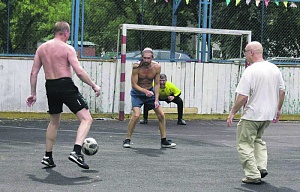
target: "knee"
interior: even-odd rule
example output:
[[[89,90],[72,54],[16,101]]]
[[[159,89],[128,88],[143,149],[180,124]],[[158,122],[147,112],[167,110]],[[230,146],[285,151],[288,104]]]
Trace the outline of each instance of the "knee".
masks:
[[[161,112],[157,113],[157,116],[160,121],[163,121],[165,119],[165,115],[163,111],[159,111]]]
[[[93,121],[93,118],[90,116],[92,115],[88,116],[82,119],[81,122],[86,122],[86,123],[91,125]]]
[[[133,114],[132,117],[133,120],[136,121],[139,119],[140,114]]]

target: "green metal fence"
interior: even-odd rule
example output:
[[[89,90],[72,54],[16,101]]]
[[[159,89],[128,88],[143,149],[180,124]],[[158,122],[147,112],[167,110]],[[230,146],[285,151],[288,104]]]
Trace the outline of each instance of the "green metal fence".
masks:
[[[53,38],[52,27],[57,20],[65,20],[71,23],[72,29],[72,37],[69,43],[79,50],[81,57],[104,58],[118,57],[117,53],[118,29],[119,25],[124,23],[135,24],[170,26],[174,23],[174,5],[178,5],[176,16],[176,26],[185,27],[210,27],[216,29],[252,30],[252,40],[261,41],[265,49],[264,56],[274,61],[298,63],[298,57],[300,57],[300,16],[300,2],[286,2],[288,3],[270,1],[267,6],[266,1],[257,2],[252,0],[249,4],[244,0],[239,2],[222,0],[214,0],[210,2],[206,0],[191,0],[187,1],[175,0],[109,0],[92,0],[86,1],[82,0],[62,1],[56,0],[48,1],[44,0],[38,1],[23,0],[17,1],[9,0],[0,2],[0,16],[1,20],[0,27],[0,55],[5,56],[33,56],[39,44]],[[127,50],[133,54],[146,47],[162,50],[171,50],[172,42],[176,51],[184,53],[194,58],[200,50],[197,45],[203,36],[186,33],[176,33],[175,41],[171,38],[172,34],[168,32],[140,31],[130,31],[127,38]],[[232,37],[221,35],[210,35],[207,41],[209,49],[209,59],[228,60],[242,57],[241,49],[247,42],[243,40],[241,45],[241,37]],[[205,3],[209,3],[207,8]]]

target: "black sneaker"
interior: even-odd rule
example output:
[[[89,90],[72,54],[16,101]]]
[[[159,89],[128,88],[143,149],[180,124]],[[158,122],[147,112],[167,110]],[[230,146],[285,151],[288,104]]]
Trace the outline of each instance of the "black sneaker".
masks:
[[[123,148],[130,148],[130,144],[131,140],[129,139],[125,139],[123,142]]]
[[[170,140],[166,140],[163,142],[161,142],[161,147],[164,148],[175,148],[176,146],[177,145]]]
[[[177,121],[177,124],[180,125],[186,125],[186,123],[184,119],[181,119]]]
[[[147,124],[148,122],[148,120],[146,119],[142,119],[141,121],[140,119],[140,124]]]
[[[84,162],[84,155],[82,154],[77,154],[73,151],[74,152],[71,152],[68,158],[71,161],[75,163],[79,166],[84,169],[89,169],[89,168],[88,164]]]
[[[44,156],[41,162],[43,164],[47,166],[48,167],[56,167],[56,165],[53,160],[53,158],[51,158]]]
[[[261,169],[260,171],[259,169],[261,176],[261,178],[263,178],[267,176],[268,174],[267,170],[265,169]]]

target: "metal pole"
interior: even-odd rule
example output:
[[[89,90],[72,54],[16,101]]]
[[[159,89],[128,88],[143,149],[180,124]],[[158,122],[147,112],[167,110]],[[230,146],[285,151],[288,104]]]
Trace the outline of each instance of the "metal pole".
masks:
[[[262,4],[262,11],[261,26],[261,42],[263,45],[263,40],[264,26],[264,11],[265,13],[264,8],[265,3],[263,0],[261,6]]]
[[[79,16],[80,4],[80,0],[76,0],[75,9],[75,23],[74,38],[74,47],[76,52],[78,52],[78,41],[79,25]]]
[[[202,38],[201,51],[201,61],[204,62],[206,61],[206,57],[207,51],[206,47],[207,39],[207,34],[202,34]],[[202,24],[202,28],[207,28],[207,22],[208,6],[208,1],[206,0],[204,0],[203,4],[204,4],[203,12],[203,16],[202,20],[203,22]]]
[[[176,32],[171,32],[171,48],[170,61],[173,62],[175,61],[175,52],[176,36]],[[177,15],[175,13],[176,2],[177,1],[173,0],[173,4],[172,17],[172,26],[176,26],[177,24]]]
[[[141,20],[141,24],[144,24],[144,6],[145,0],[142,0],[142,11],[141,18],[142,16]],[[145,32],[141,31],[140,34],[140,49],[142,52],[143,48],[143,33]]]
[[[72,0],[72,19],[71,23],[72,21],[71,26],[71,45],[74,46],[74,23],[75,17],[74,19],[75,15],[75,2],[74,1],[76,0]]]
[[[84,48],[83,49],[84,35],[84,0],[82,0],[82,11],[81,15],[82,13],[81,18],[81,42],[80,51],[81,49],[80,53],[80,57],[84,56],[83,52]]]
[[[200,39],[202,35],[203,34],[198,33],[197,37],[198,36],[197,48],[196,57],[199,61],[200,55]],[[199,0],[198,15],[198,28],[201,28],[201,11],[202,9],[201,0]]]
[[[10,0],[8,0],[8,2],[7,7],[8,5],[7,14],[7,18],[8,16],[7,21],[7,45],[6,43],[7,47],[7,51],[6,51],[8,55],[10,51],[9,44],[10,46]]]
[[[120,96],[119,113],[119,120],[122,121],[124,120],[125,114],[124,110],[125,104],[125,73],[126,55],[126,43],[127,33],[127,29],[123,24],[122,29],[122,37],[121,54],[121,67],[120,84]]]

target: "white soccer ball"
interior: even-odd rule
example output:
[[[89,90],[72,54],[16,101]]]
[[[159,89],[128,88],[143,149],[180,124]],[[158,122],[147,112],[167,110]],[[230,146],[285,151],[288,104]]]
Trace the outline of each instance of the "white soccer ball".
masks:
[[[99,147],[96,140],[93,138],[86,138],[83,143],[82,148],[82,152],[85,154],[90,156],[96,154],[98,150]]]

